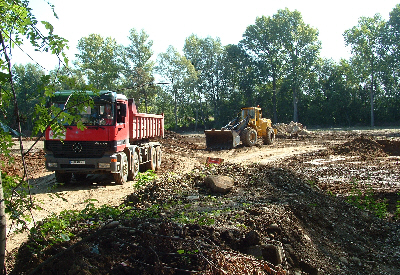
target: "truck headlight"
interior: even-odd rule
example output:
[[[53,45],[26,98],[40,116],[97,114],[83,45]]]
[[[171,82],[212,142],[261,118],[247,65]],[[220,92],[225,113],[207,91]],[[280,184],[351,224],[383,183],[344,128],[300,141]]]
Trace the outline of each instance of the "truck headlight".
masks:
[[[106,169],[106,168],[110,168],[111,167],[110,163],[99,163],[98,166],[99,164],[99,168]]]
[[[47,166],[50,167],[54,168],[58,166],[58,163],[52,163],[51,162],[47,163]]]

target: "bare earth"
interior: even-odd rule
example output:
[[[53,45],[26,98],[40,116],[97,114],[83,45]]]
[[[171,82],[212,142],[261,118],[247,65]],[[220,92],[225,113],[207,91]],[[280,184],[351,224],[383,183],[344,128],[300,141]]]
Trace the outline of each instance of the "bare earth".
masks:
[[[259,144],[253,147],[239,147],[231,150],[209,151],[205,149],[205,138],[203,134],[187,134],[181,135],[170,132],[161,141],[163,145],[163,168],[157,172],[159,178],[153,187],[141,191],[136,189],[131,182],[122,186],[112,184],[109,178],[99,175],[90,175],[84,183],[72,183],[66,186],[57,185],[53,174],[44,170],[44,154],[39,143],[28,159],[32,197],[44,210],[34,211],[32,215],[36,223],[52,213],[59,213],[65,209],[83,210],[90,199],[96,199],[95,205],[118,205],[143,192],[151,192],[152,198],[142,205],[149,205],[178,196],[180,200],[191,201],[193,197],[196,205],[213,204],[209,200],[210,196],[216,196],[221,204],[209,206],[213,209],[223,208],[227,205],[234,210],[215,218],[216,222],[210,227],[199,225],[187,225],[186,235],[175,232],[179,226],[163,220],[154,220],[154,226],[147,230],[159,234],[199,239],[213,248],[203,245],[201,250],[206,261],[187,264],[184,269],[202,274],[272,274],[352,274],[400,274],[400,224],[396,212],[400,197],[400,130],[376,130],[372,131],[312,131],[304,136],[280,136],[272,146]],[[63,264],[53,263],[42,274],[59,274],[56,267],[74,266],[75,270],[65,274],[161,274],[159,265],[146,258],[147,264],[139,265],[119,254],[108,266],[95,269],[95,261],[90,262],[91,269],[83,273],[86,260],[74,261]],[[346,198],[354,193],[355,184],[363,193],[373,189],[374,199],[387,202],[387,212],[382,220],[369,211],[359,210],[346,202]],[[27,239],[27,233],[13,234],[14,228],[9,222],[7,248],[10,265],[15,264],[14,274],[20,274],[32,270],[33,266],[22,267],[22,260],[13,258],[14,253]],[[234,178],[235,188],[226,195],[215,194],[198,182],[208,174],[226,175]],[[161,261],[164,268],[162,274],[179,274],[181,265],[170,268],[175,262]],[[265,255],[265,248],[272,244],[282,256],[277,262]],[[222,158],[224,163],[210,168],[205,165],[207,157]],[[21,164],[18,160],[15,164],[4,169],[10,174],[21,174]],[[262,259],[254,252],[248,252],[255,247],[262,247]],[[50,256],[46,255],[43,259],[36,259],[38,264]],[[24,141],[24,149],[33,143]],[[82,253],[79,257],[86,259],[86,253]],[[168,217],[172,210],[162,215]],[[132,250],[125,254],[134,255]],[[156,254],[161,257],[155,245]],[[106,261],[100,257],[97,262]],[[258,235],[253,241],[252,234]],[[114,249],[108,249],[108,255]]]

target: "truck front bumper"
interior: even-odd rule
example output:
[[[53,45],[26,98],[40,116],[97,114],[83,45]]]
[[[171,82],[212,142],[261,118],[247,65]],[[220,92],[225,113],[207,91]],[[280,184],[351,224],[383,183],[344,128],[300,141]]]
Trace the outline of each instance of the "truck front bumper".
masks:
[[[100,174],[98,173],[114,173],[118,171],[117,164],[117,154],[110,155],[106,155],[101,158],[55,158],[53,154],[46,154],[45,159],[45,165],[47,170],[52,171],[59,171],[75,173]]]

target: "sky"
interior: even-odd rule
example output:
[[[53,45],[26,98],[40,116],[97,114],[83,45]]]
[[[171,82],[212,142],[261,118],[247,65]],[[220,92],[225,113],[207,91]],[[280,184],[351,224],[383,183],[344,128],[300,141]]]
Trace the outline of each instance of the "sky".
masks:
[[[244,1],[212,0],[192,1],[182,0],[37,0],[30,0],[30,6],[38,21],[48,21],[54,26],[54,33],[69,40],[67,54],[70,60],[74,60],[77,53],[76,46],[80,38],[85,37],[93,33],[99,34],[103,37],[113,37],[118,43],[128,47],[129,43],[128,37],[130,29],[135,28],[138,32],[143,29],[153,42],[153,49],[155,58],[159,53],[165,52],[170,45],[174,46],[177,50],[182,51],[186,38],[193,34],[201,38],[212,37],[221,39],[222,45],[237,44],[242,38],[247,26],[254,24],[257,17],[275,15],[279,9],[287,8],[291,11],[298,10],[302,15],[304,22],[319,30],[319,39],[322,43],[321,56],[338,61],[342,58],[350,58],[350,48],[345,46],[343,35],[344,31],[356,26],[360,17],[372,17],[378,12],[384,20],[388,20],[389,14],[400,0],[367,1],[363,0],[340,0],[332,1],[310,0],[248,0]],[[23,46],[23,52],[17,48],[13,49],[12,59],[13,63],[22,64],[38,62],[45,70],[52,70],[58,65],[58,58],[49,54],[34,52],[27,46]],[[53,14],[48,2],[54,5],[59,19],[54,18]]]

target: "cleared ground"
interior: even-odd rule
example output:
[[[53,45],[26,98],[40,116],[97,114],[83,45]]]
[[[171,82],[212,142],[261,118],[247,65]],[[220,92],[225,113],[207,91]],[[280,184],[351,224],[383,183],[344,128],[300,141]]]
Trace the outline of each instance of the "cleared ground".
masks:
[[[400,159],[400,130],[360,131],[313,131],[301,136],[280,136],[272,146],[259,145],[250,148],[240,146],[236,149],[219,151],[206,151],[204,134],[191,134],[181,135],[170,132],[161,141],[163,145],[163,168],[157,172],[159,179],[143,190],[136,190],[131,182],[121,187],[114,185],[105,176],[91,175],[85,183],[72,183],[67,186],[57,186],[53,174],[44,170],[44,153],[37,149],[28,159],[33,196],[45,210],[34,212],[33,216],[37,222],[53,212],[58,213],[64,209],[84,209],[88,199],[97,199],[96,205],[118,205],[123,202],[131,201],[145,208],[161,202],[183,201],[186,206],[175,204],[176,208],[162,211],[160,218],[151,220],[151,226],[145,230],[148,220],[120,222],[135,232],[147,231],[157,236],[151,246],[142,239],[151,237],[111,231],[119,241],[107,238],[106,243],[96,240],[85,243],[83,248],[68,258],[61,257],[47,267],[48,273],[58,273],[57,268],[76,266],[77,271],[88,270],[88,261],[92,267],[91,273],[137,274],[159,274],[160,269],[166,274],[181,274],[182,261],[161,258],[162,253],[175,253],[179,250],[201,251],[202,255],[184,265],[186,271],[200,271],[204,274],[224,274],[244,274],[245,270],[253,274],[271,274],[285,271],[291,274],[396,274],[400,269],[400,226],[396,216],[397,206],[400,199]],[[227,175],[234,179],[235,187],[230,193],[223,195],[215,194],[201,183],[207,174]],[[348,203],[350,197],[361,198],[360,194],[366,194],[376,202],[384,202],[387,206],[383,218],[377,218],[373,211],[361,210]],[[218,214],[213,216],[214,224],[204,225],[195,222],[185,225],[176,222],[176,213],[214,213],[219,210]],[[258,259],[248,250],[272,245],[282,255],[280,263],[265,255]],[[60,252],[54,251],[48,255],[32,260],[32,266],[21,265],[30,258],[29,253],[23,253],[23,258],[17,260],[16,274],[32,267],[50,256]],[[11,234],[7,244],[9,253],[26,239],[26,235]],[[105,244],[115,242],[121,244],[121,240],[138,245],[122,252],[119,245],[109,247]],[[143,251],[151,247],[148,258],[136,261],[131,257],[137,253],[138,246]],[[207,156],[225,160],[222,165],[210,167],[205,166]],[[5,168],[9,174],[21,174],[21,162]],[[95,245],[104,249],[98,254],[93,254],[89,248]],[[181,240],[167,241],[158,236],[178,236]],[[78,241],[72,240],[65,247]],[[105,255],[114,255],[112,260]]]

